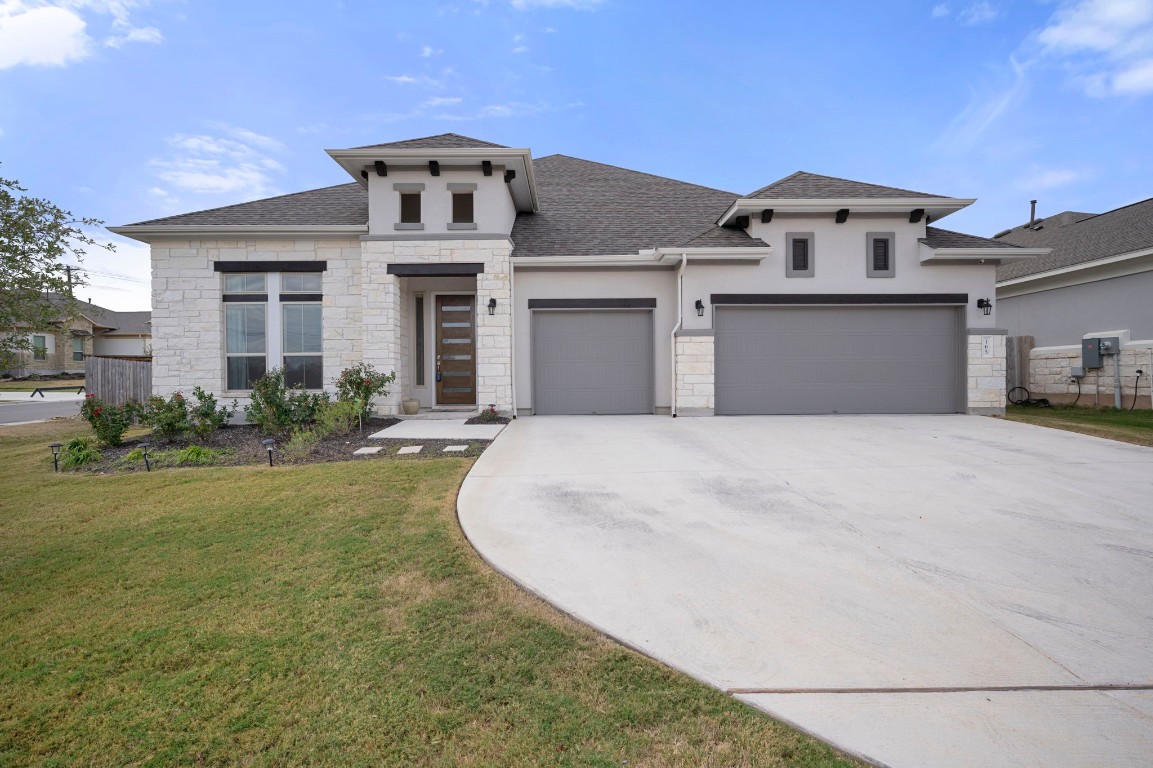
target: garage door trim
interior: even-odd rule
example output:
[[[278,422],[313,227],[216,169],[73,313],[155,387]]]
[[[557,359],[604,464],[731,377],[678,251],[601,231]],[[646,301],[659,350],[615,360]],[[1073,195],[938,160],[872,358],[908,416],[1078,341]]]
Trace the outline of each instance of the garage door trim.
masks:
[[[821,306],[866,305],[900,305],[904,306],[945,305],[967,305],[969,300],[968,294],[945,294],[928,293],[924,294],[711,294],[712,305],[770,305],[798,305]]]

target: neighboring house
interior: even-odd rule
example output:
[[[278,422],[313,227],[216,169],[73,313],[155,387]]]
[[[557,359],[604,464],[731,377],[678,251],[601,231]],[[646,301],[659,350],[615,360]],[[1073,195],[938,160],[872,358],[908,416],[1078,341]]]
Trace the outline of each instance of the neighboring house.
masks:
[[[1029,261],[1002,265],[997,272],[997,311],[1010,336],[1032,336],[1036,347],[1031,353],[1029,388],[1034,395],[1074,395],[1078,386],[1070,378],[1074,367],[1081,367],[1081,339],[1088,337],[1119,337],[1122,342],[1121,369],[1125,397],[1132,395],[1137,369],[1143,370],[1145,377],[1139,388],[1145,392],[1153,362],[1153,198],[1101,214],[1068,211],[1009,229],[995,236],[996,241],[1026,247],[1052,249],[1048,255]],[[1102,403],[1112,403],[1113,377],[1110,359],[1104,368],[1089,370],[1085,382]],[[1105,377],[1098,388],[1097,375]]]
[[[61,318],[52,332],[29,333],[32,351],[23,353],[19,365],[7,373],[17,376],[25,376],[32,373],[51,375],[62,373],[84,374],[86,358],[92,356],[146,356],[150,354],[151,344],[150,312],[117,312],[83,301],[75,301],[75,315],[69,321],[64,318],[63,300],[53,294],[50,299],[61,307]]]
[[[151,244],[153,264],[153,383],[158,395],[195,386],[243,400],[256,377],[282,366],[289,382],[328,387],[341,370],[361,360],[397,374],[396,385],[377,407],[395,414],[403,398],[415,397],[426,407],[495,408],[519,414],[649,413],[870,413],[959,412],[1001,413],[1004,402],[1004,330],[977,303],[994,298],[995,266],[1044,253],[928,226],[974,202],[799,172],[745,196],[557,154],[534,160],[529,151],[444,133],[438,136],[328,152],[354,183],[116,227],[111,231]]]

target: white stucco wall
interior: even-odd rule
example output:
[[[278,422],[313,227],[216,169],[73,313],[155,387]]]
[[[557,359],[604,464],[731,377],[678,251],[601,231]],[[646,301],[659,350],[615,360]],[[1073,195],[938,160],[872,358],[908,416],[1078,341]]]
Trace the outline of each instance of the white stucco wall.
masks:
[[[116,337],[104,336],[98,336],[93,339],[93,354],[97,356],[145,356],[151,343],[151,336],[137,337],[120,336]]]
[[[432,176],[426,168],[389,168],[388,176],[381,177],[369,172],[369,233],[373,235],[411,234],[414,240],[425,234],[454,234],[460,231],[508,235],[512,229],[516,212],[511,195],[503,179],[504,168],[495,165],[492,176],[485,177],[477,167],[457,168],[442,166],[441,176]],[[477,184],[474,194],[475,230],[450,230],[448,225],[452,220],[452,195],[448,184]],[[400,192],[393,187],[397,184],[424,184],[421,194],[421,208],[422,230],[399,230],[394,226],[400,222]]]
[[[657,303],[654,313],[654,405],[660,411],[671,406],[671,333],[676,321],[676,292],[675,271],[667,269],[534,269],[518,266],[515,273],[515,301],[514,334],[516,369],[516,406],[519,411],[532,408],[532,377],[531,312],[528,307],[529,299],[632,298],[655,298]]]

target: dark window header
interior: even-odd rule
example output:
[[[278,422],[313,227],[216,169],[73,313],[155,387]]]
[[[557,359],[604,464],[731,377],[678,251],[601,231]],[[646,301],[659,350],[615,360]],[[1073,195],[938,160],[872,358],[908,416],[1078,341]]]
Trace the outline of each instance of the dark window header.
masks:
[[[387,274],[402,276],[472,276],[484,273],[484,263],[394,263],[387,265]]]
[[[216,261],[214,265],[215,272],[228,273],[285,272],[322,272],[327,271],[327,261]]]

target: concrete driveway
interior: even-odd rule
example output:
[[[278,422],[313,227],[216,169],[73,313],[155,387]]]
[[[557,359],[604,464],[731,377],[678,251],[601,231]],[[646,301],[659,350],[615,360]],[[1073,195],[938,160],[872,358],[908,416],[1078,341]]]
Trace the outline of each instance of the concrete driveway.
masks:
[[[857,755],[888,766],[1124,766],[1149,764],[1153,757],[1153,449],[991,419],[958,415],[704,418],[620,417],[533,417],[514,421],[478,461],[462,487],[458,505],[462,527],[479,552],[497,568],[555,605],[623,642]]]

